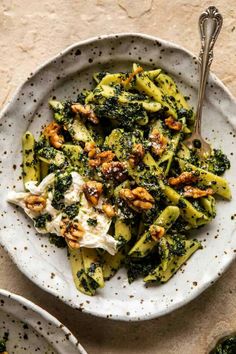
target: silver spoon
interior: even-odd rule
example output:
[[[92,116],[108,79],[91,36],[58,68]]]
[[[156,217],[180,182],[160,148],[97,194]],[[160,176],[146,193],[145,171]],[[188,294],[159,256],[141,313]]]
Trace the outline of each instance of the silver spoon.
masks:
[[[205,94],[206,83],[208,76],[210,67],[213,60],[213,48],[217,38],[222,26],[223,20],[222,15],[218,11],[216,7],[210,6],[207,10],[200,15],[199,19],[199,23],[201,42],[201,48],[199,56],[199,65],[200,79],[198,95],[197,106],[193,131],[191,137],[185,140],[184,143],[186,145],[190,148],[196,148],[198,153],[200,157],[205,157],[211,154],[211,146],[202,138],[201,133],[201,123],[203,102]]]

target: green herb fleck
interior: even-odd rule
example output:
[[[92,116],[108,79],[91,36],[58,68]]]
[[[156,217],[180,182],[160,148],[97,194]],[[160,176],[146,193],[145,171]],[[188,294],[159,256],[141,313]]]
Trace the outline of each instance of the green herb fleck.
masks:
[[[91,226],[95,227],[97,224],[97,219],[95,218],[90,218],[87,220],[87,224],[90,226]]]
[[[41,227],[42,229],[46,227],[46,223],[47,221],[51,221],[52,219],[51,215],[48,213],[44,213],[46,214],[41,215],[36,218],[34,218],[34,223],[35,227],[40,229]]]

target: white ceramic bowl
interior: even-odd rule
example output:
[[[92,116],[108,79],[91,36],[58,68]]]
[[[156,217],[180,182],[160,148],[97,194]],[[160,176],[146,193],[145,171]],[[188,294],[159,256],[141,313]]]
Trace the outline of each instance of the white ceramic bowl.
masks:
[[[231,203],[219,199],[217,206],[217,217],[210,225],[200,229],[193,235],[203,242],[203,250],[198,251],[166,285],[145,288],[141,279],[128,285],[125,269],[121,270],[111,281],[107,282],[105,288],[98,291],[96,296],[91,298],[78,292],[75,288],[65,250],[58,249],[49,244],[47,237],[37,235],[30,221],[22,212],[6,202],[6,195],[10,189],[22,190],[21,171],[21,136],[28,129],[37,135],[42,125],[52,119],[52,114],[48,107],[48,99],[54,96],[58,99],[75,97],[80,90],[91,86],[92,74],[97,71],[105,70],[114,71],[130,69],[132,62],[139,62],[144,66],[152,68],[161,67],[176,79],[184,94],[190,96],[190,103],[195,106],[198,81],[197,60],[192,54],[179,46],[156,38],[140,34],[119,34],[95,38],[73,45],[39,68],[36,72],[32,73],[26,82],[20,87],[11,101],[2,112],[0,137],[1,155],[1,195],[0,204],[2,216],[0,241],[22,272],[40,287],[60,298],[69,305],[95,315],[114,319],[133,320],[148,319],[163,315],[176,309],[193,299],[217,279],[235,258],[236,252],[235,222],[231,217],[236,211],[234,176],[236,169],[236,157],[235,150],[236,104],[234,99],[221,82],[213,75],[209,77],[203,114],[203,135],[209,139],[217,149],[222,147],[231,160],[231,168],[225,175],[231,185],[233,196]],[[53,272],[55,277],[50,277]]]
[[[71,332],[55,318],[47,312],[30,301],[22,297],[0,289],[0,341],[7,332],[9,336],[6,345],[9,353],[29,353],[38,352],[42,354],[46,353],[57,354],[63,354],[67,353],[74,354],[86,354],[86,352],[78,342]]]

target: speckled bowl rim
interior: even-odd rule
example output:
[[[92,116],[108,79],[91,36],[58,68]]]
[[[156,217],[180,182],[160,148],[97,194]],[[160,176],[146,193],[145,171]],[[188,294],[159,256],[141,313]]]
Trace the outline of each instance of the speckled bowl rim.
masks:
[[[51,323],[54,327],[58,328],[60,331],[64,332],[65,337],[67,337],[69,342],[71,342],[74,347],[78,349],[78,353],[83,354],[88,354],[85,350],[81,345],[76,338],[66,326],[65,326],[57,319],[55,317],[39,306],[35,304],[31,301],[22,296],[8,291],[3,289],[0,289],[0,296],[13,300],[16,303],[26,307],[36,313],[44,320]],[[23,321],[28,324],[32,327],[32,323],[27,323],[27,321],[22,318],[20,318],[16,315],[18,319]],[[33,329],[37,331],[37,329],[33,327]],[[31,316],[31,321],[34,320]],[[35,321],[35,325],[36,327],[36,323]],[[47,337],[46,340],[48,341]],[[1,306],[0,309],[1,311]]]
[[[136,32],[120,32],[112,34],[96,36],[76,43],[69,46],[58,54],[46,61],[33,72],[30,75],[16,90],[14,94],[7,104],[2,109],[0,113],[0,120],[5,115],[10,107],[16,100],[19,93],[26,83],[30,79],[48,65],[53,63],[56,60],[62,57],[79,46],[88,45],[94,42],[97,42],[108,39],[120,39],[130,37],[138,39],[146,39],[152,41],[157,41],[163,45],[175,50],[179,50],[185,53],[190,58],[196,57],[193,53],[181,46],[171,41],[164,40],[158,37]],[[219,279],[219,274],[214,276],[208,277],[208,279],[202,282],[200,286],[196,287],[192,293],[185,298],[177,301],[161,311],[156,311],[152,313],[141,315],[140,317],[134,316],[116,315],[115,317],[109,318],[114,320],[131,321],[140,321],[152,319],[166,315],[180,308],[195,299],[209,287]],[[222,90],[229,100],[236,105],[236,99],[229,90],[220,80],[216,75],[210,72],[208,82],[213,82]],[[58,296],[56,292],[42,285],[37,283],[37,281],[31,278],[31,274],[19,263],[15,261],[14,256],[10,254],[12,260],[16,264],[20,271],[38,286],[47,292],[55,296]],[[221,264],[222,266],[220,276],[227,270],[236,257],[236,252],[229,257],[223,257],[224,259]],[[107,318],[107,314],[89,310],[85,307],[83,310],[84,313],[88,313],[103,318]],[[61,300],[71,307],[77,308],[68,300]]]

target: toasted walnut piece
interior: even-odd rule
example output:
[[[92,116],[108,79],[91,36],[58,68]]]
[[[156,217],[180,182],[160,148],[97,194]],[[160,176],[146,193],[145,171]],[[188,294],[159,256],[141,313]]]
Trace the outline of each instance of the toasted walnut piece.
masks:
[[[46,126],[43,132],[44,135],[49,138],[49,141],[52,146],[59,149],[62,145],[64,142],[64,138],[63,136],[59,134],[61,130],[62,129],[60,125],[54,122],[52,122],[47,126]]]
[[[137,166],[144,156],[145,152],[145,150],[142,144],[134,144],[131,154],[129,158],[129,162],[131,166],[132,167],[133,167]]]
[[[166,149],[168,141],[169,140],[155,128],[151,131],[150,138],[151,143],[152,151],[155,155],[160,156]]]
[[[102,209],[106,215],[110,218],[114,217],[116,214],[114,207],[110,204],[103,204],[102,207]]]
[[[96,154],[91,158],[89,160],[89,165],[92,167],[97,167],[101,165],[106,162],[110,162],[114,159],[115,155],[112,151],[109,150],[107,151],[100,152]],[[91,156],[90,154],[89,158]]]
[[[76,103],[72,105],[71,108],[74,113],[78,113],[85,117],[90,121],[95,124],[97,124],[99,123],[99,119],[98,118],[95,114],[93,110],[91,109],[90,105],[83,105],[79,103]]]
[[[24,200],[25,204],[27,208],[34,212],[40,212],[45,209],[46,205],[46,199],[44,197],[40,196],[32,195],[28,195]]]
[[[62,236],[65,237],[66,240],[68,244],[71,248],[76,248],[76,249],[80,247],[78,240],[82,238],[84,234],[84,229],[78,221],[72,221],[67,218],[63,218],[60,224],[60,228]]]
[[[75,249],[79,249],[80,248],[80,244],[78,242],[69,240],[68,239],[67,243],[70,248]]]
[[[191,197],[195,199],[203,197],[214,194],[214,192],[212,188],[207,188],[206,190],[202,190],[196,187],[189,186],[185,186],[184,189],[184,196],[187,197]]]
[[[165,119],[165,123],[169,128],[173,130],[180,131],[182,128],[182,123],[178,121],[171,116]]]
[[[151,236],[154,241],[158,241],[160,238],[164,236],[165,232],[165,231],[164,227],[156,225],[155,226],[154,224],[149,227],[149,231]]]
[[[145,188],[141,187],[136,187],[136,188],[132,190],[132,192],[134,196],[143,200],[148,201],[154,203],[154,199],[151,195]]]
[[[128,178],[128,174],[126,168],[126,164],[118,161],[113,161],[109,162],[104,162],[102,165],[102,172],[107,179],[114,179],[120,182],[121,182],[127,179]]]
[[[132,190],[128,189],[121,189],[119,193],[120,197],[127,202],[128,205],[136,211],[139,212],[150,209],[154,206],[154,200],[150,193],[144,188],[142,187],[138,187]]]
[[[177,186],[181,184],[192,183],[197,181],[198,180],[198,176],[196,175],[194,171],[189,171],[191,172],[185,172],[181,173],[178,177],[171,177],[168,179],[168,183],[173,186]]]
[[[83,185],[83,191],[87,200],[94,206],[98,205],[98,201],[103,191],[103,187],[102,183],[94,181],[89,181]]]
[[[105,162],[110,162],[114,159],[115,155],[111,150],[102,151],[101,153],[100,149],[92,142],[90,142],[85,144],[84,151],[88,153],[89,161],[89,165],[92,167],[97,167],[101,165]]]
[[[98,154],[98,156],[101,160],[101,162],[102,164],[106,162],[110,162],[114,159],[115,155],[111,150],[106,150],[108,151],[104,151]]]
[[[90,153],[90,152],[95,150],[95,152],[97,148],[98,149],[95,143],[96,142],[86,142],[84,148],[84,152],[89,153]],[[100,149],[99,150],[100,152]]]

